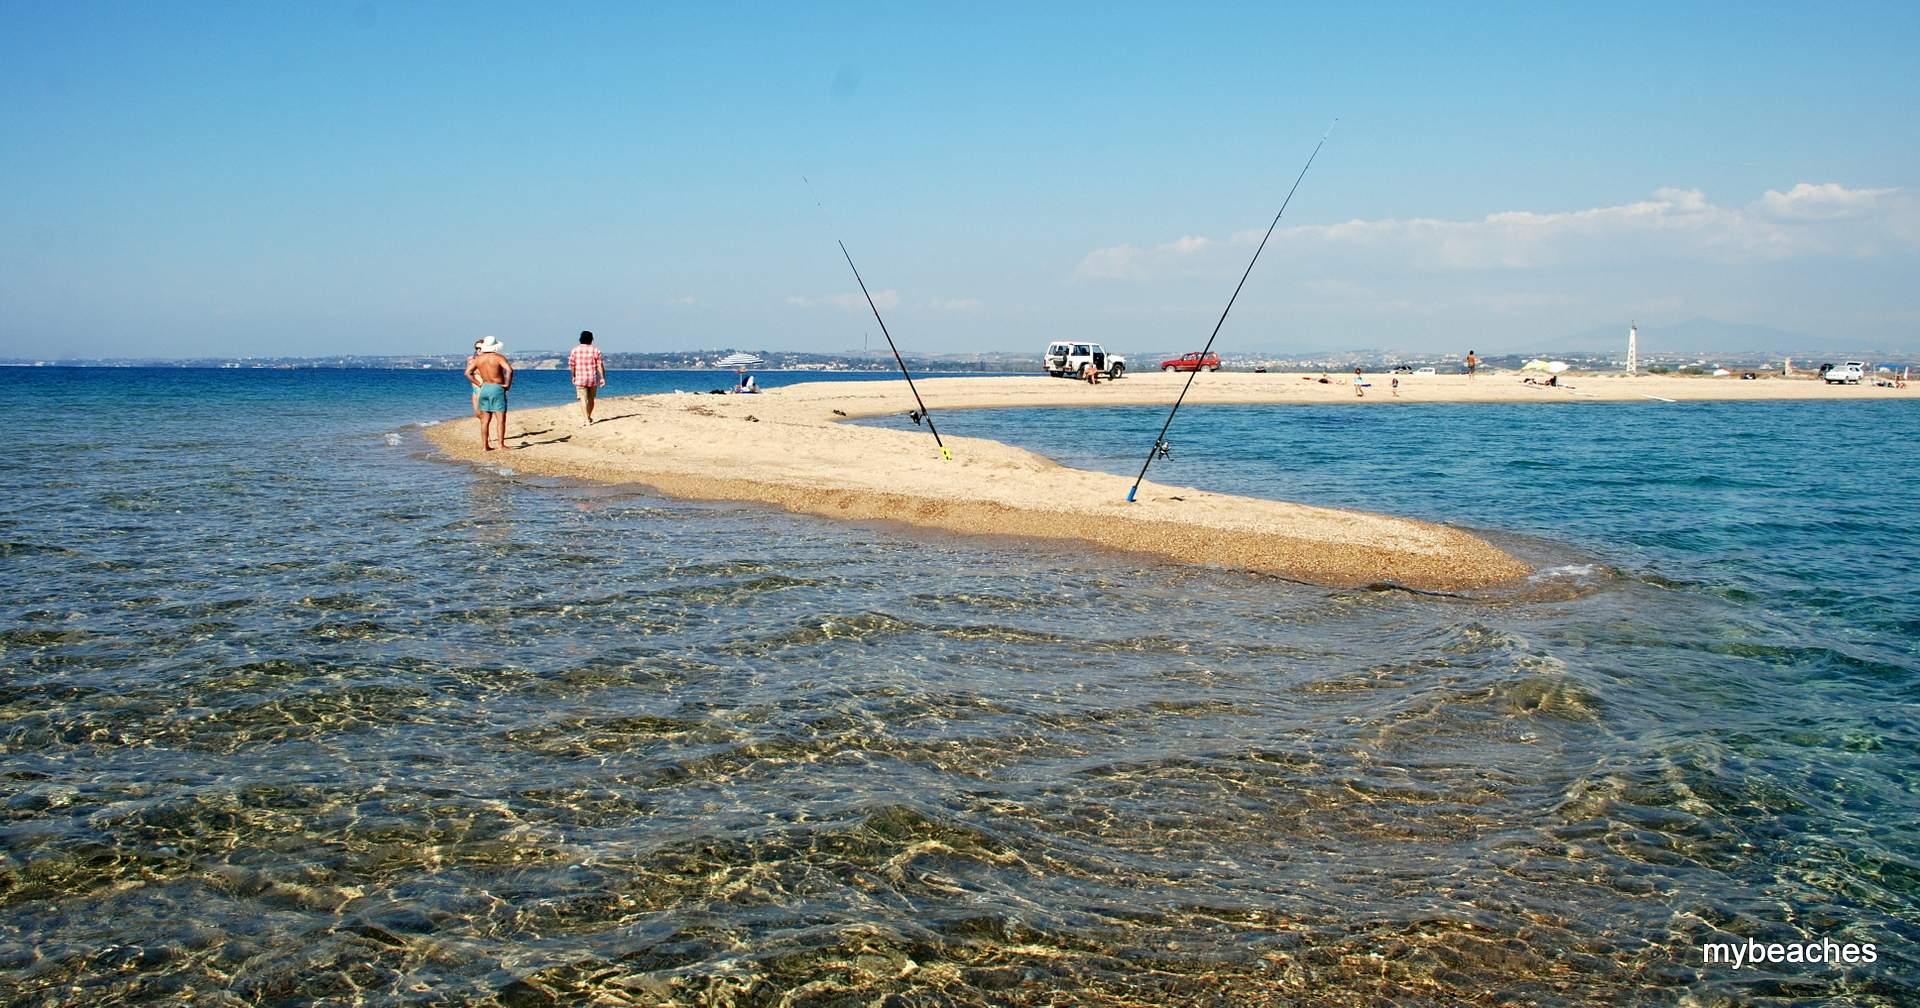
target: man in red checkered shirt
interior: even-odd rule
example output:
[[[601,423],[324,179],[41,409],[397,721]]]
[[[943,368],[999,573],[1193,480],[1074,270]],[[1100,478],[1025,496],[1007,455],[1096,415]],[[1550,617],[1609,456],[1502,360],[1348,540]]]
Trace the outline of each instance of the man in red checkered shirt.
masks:
[[[585,421],[583,425],[591,425],[597,392],[605,385],[605,368],[602,352],[592,345],[594,337],[591,331],[581,331],[579,338],[579,345],[571,351],[568,357],[568,364],[577,395],[583,406]]]

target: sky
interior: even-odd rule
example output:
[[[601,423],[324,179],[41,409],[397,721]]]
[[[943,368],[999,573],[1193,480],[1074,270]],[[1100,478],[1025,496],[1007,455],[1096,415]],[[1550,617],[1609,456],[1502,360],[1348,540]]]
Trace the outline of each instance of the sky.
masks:
[[[483,335],[526,349],[563,347],[585,327],[609,350],[654,351],[726,347],[834,352],[882,343],[835,241],[845,242],[903,351],[1034,350],[1057,337],[1100,339],[1118,352],[1198,349],[1315,143],[1333,129],[1220,333],[1218,350],[1462,352],[1562,346],[1571,335],[1639,323],[1647,347],[1663,328],[1701,319],[1789,331],[1820,347],[1920,350],[1920,4],[1479,5],[915,4],[54,3],[0,0],[0,359],[458,353]]]

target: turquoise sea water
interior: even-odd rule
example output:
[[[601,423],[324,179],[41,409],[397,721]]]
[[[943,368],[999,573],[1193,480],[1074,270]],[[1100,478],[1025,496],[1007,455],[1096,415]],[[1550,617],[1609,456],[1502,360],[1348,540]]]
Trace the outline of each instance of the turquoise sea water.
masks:
[[[1199,1004],[1912,1004],[1920,994],[1920,784],[1920,484],[1902,469],[1920,414],[1903,403],[1202,408],[1183,412],[1155,480],[1460,522],[1508,543],[1546,568],[1528,584],[1467,598],[1328,589],[1033,542],[977,540],[481,471],[433,459],[414,425],[465,410],[464,382],[446,373],[19,369],[7,372],[6,428],[19,446],[0,479],[0,1001],[10,1004]],[[1160,418],[1149,409],[947,413],[942,432],[1005,439],[1128,481]],[[1705,942],[1874,942],[1874,964],[1745,967],[1704,963]],[[727,374],[616,373],[612,393],[719,387]],[[566,401],[564,376],[529,374],[516,406]]]

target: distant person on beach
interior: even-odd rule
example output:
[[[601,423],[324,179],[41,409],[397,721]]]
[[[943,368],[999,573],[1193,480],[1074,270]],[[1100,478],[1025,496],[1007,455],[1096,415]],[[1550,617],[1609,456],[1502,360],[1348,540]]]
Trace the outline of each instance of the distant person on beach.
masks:
[[[472,388],[472,412],[476,419],[482,415],[479,406],[479,393],[480,389],[479,382],[471,377],[472,367],[480,351],[483,340],[475,340],[473,346],[473,352],[469,357],[466,363]]]
[[[1363,375],[1363,371],[1361,367],[1355,366],[1354,373],[1353,384],[1356,393],[1356,397],[1363,397],[1365,388],[1371,384],[1365,381]]]
[[[593,424],[593,412],[598,391],[606,384],[604,360],[602,352],[592,345],[594,338],[592,331],[582,331],[579,336],[579,344],[569,353],[568,363],[577,397],[583,406],[584,426]]]
[[[1396,376],[1391,379],[1391,393],[1393,397],[1398,397],[1399,393],[1400,381],[1399,377]]]
[[[1471,379],[1475,375],[1479,361],[1474,351],[1470,349],[1465,359],[1465,363],[1467,376]]]
[[[757,385],[753,376],[746,373],[744,369],[737,369],[737,379],[736,386],[731,390],[735,393],[744,394],[754,394],[758,392]]]
[[[1091,362],[1083,364],[1083,374],[1087,382],[1091,385],[1097,385],[1099,372]]]
[[[476,348],[478,352],[466,369],[468,380],[478,386],[476,405],[481,412],[483,450],[495,450],[488,432],[494,417],[498,417],[500,449],[506,450],[505,435],[507,416],[507,394],[513,380],[513,368],[502,352],[503,346],[496,338],[488,337]]]

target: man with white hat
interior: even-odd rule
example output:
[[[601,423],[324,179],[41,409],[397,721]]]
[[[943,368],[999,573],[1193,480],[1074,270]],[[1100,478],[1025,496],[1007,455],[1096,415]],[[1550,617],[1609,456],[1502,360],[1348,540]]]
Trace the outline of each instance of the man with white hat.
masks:
[[[499,449],[506,450],[505,436],[507,412],[507,393],[513,381],[513,368],[502,352],[503,346],[496,338],[487,337],[476,347],[477,353],[468,364],[466,375],[470,382],[478,386],[476,405],[481,414],[483,451],[495,450],[489,435],[489,428],[495,415],[499,418]]]

